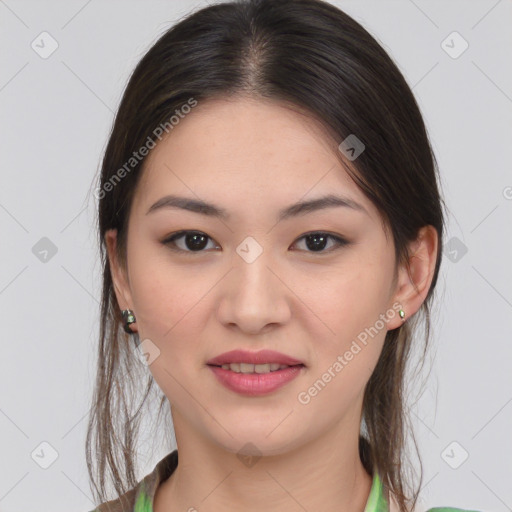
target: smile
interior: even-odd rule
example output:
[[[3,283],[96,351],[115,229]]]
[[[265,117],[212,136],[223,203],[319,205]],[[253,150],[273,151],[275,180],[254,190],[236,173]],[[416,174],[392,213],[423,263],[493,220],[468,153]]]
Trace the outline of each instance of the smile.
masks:
[[[236,363],[231,363],[220,366],[208,365],[219,382],[225,387],[230,390],[243,395],[254,396],[260,396],[270,393],[279,389],[300,375],[305,366],[302,364],[292,366],[282,365],[275,363],[260,364]]]
[[[262,374],[272,372],[290,367],[290,365],[285,365],[277,363],[254,364],[248,363],[230,363],[226,364],[222,364],[220,367],[226,370],[230,370],[237,373],[251,374],[252,373]]]

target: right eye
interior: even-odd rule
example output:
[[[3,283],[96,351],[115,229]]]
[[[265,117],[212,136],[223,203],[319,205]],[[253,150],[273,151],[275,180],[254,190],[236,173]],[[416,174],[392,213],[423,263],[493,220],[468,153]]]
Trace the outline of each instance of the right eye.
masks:
[[[161,242],[172,250],[185,253],[206,252],[202,250],[207,246],[207,240],[212,240],[209,236],[202,232],[189,230],[183,230],[185,231],[180,231],[173,234]]]

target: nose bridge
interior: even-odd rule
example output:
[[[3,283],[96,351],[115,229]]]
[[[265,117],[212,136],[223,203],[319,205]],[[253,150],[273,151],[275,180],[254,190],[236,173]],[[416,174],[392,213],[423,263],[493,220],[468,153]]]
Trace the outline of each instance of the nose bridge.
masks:
[[[275,277],[269,269],[272,264],[268,251],[265,255],[261,254],[253,261],[247,261],[240,257],[238,262],[235,265],[235,273],[237,276],[237,287],[240,297],[249,296],[252,300],[252,302],[256,302],[259,297],[266,300],[272,297],[265,297],[265,295],[273,295],[274,281]]]
[[[239,306],[247,311],[254,310],[254,314],[264,314],[265,310],[271,310],[270,306],[276,301],[277,297],[275,295],[276,289],[275,277],[268,267],[272,266],[271,255],[271,251],[262,251],[258,254],[256,248],[251,246],[251,242],[240,244],[237,250],[237,255],[234,259],[236,280],[234,290]]]
[[[289,315],[289,308],[286,293],[287,289],[276,276],[275,263],[272,258],[272,251],[266,250],[254,239],[248,237],[237,247],[236,252],[233,256],[233,268],[223,288],[219,310],[220,320],[224,323],[236,324],[243,330],[256,332],[270,323],[281,323],[287,320]]]

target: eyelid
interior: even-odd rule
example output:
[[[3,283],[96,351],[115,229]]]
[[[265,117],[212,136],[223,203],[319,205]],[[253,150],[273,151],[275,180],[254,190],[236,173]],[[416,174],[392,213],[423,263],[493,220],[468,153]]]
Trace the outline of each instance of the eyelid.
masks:
[[[182,230],[171,234],[164,239],[161,243],[167,246],[172,250],[179,253],[192,255],[196,254],[200,254],[208,251],[203,250],[199,251],[189,251],[181,249],[177,247],[172,244],[175,240],[180,238],[188,234],[194,234],[203,235],[210,240],[214,241],[216,243],[212,237],[201,231],[195,230]]]
[[[329,254],[343,247],[350,245],[352,242],[340,235],[332,233],[328,231],[318,230],[313,230],[303,234],[294,241],[292,245],[294,245],[308,236],[316,234],[323,235],[335,241],[336,245],[326,250],[315,252],[317,251],[301,251],[303,252],[315,255]],[[187,234],[197,234],[202,235],[216,243],[215,240],[204,232],[196,230],[183,230],[172,233],[161,241],[162,244],[167,246],[172,250],[176,252],[188,254],[199,254],[210,251],[203,250],[197,251],[184,250],[171,245],[171,243]]]
[[[329,249],[317,252],[313,251],[301,251],[307,254],[322,256],[330,254],[343,247],[347,246],[351,244],[351,242],[342,236],[337,234],[332,233],[328,231],[318,230],[313,230],[305,233],[296,239],[296,241],[291,245],[295,245],[299,241],[300,241],[308,236],[316,234],[323,235],[335,241],[335,245]]]

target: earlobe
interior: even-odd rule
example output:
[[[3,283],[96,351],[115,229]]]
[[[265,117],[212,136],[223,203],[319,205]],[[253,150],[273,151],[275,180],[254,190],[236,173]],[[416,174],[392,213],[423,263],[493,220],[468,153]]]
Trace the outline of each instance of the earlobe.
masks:
[[[437,260],[438,236],[437,230],[432,226],[428,225],[421,228],[418,233],[418,237],[409,245],[409,255],[408,266],[404,264],[400,267],[397,288],[394,296],[394,300],[399,302],[403,311],[405,312],[405,316],[409,318],[419,310],[427,295],[431,285]],[[399,317],[391,322],[388,329],[393,329],[400,326],[404,321]]]

